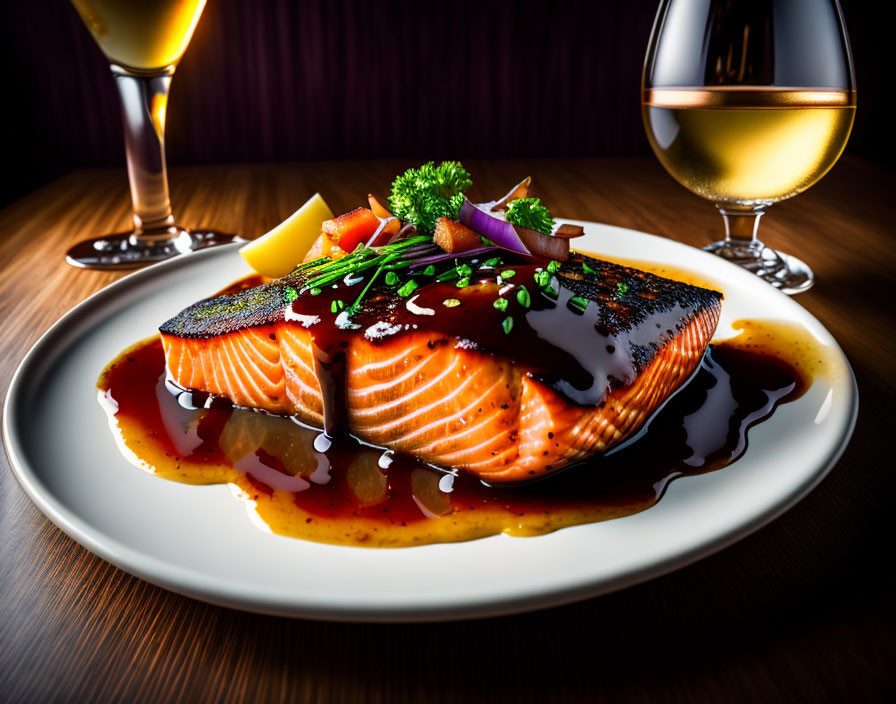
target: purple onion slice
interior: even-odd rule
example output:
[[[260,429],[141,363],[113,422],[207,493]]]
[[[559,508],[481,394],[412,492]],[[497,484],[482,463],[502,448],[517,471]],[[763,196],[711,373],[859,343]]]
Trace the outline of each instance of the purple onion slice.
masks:
[[[543,257],[564,262],[569,257],[569,243],[567,235],[556,237],[529,229],[515,226],[471,203],[465,199],[460,209],[459,221],[499,247],[527,256]]]

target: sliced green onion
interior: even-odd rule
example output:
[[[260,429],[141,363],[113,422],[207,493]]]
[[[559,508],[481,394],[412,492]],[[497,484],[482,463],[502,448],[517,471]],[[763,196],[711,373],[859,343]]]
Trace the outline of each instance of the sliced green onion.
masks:
[[[584,313],[588,305],[589,301],[587,298],[576,296],[569,298],[568,305],[573,311],[581,314]]]
[[[512,317],[508,316],[502,322],[502,327],[505,333],[505,334],[509,334],[513,327],[513,321]]]
[[[518,303],[522,306],[526,308],[530,307],[531,301],[531,297],[526,288],[522,285],[517,292],[516,296]]]
[[[398,289],[397,293],[402,297],[406,297],[412,294],[415,289],[419,288],[417,282],[411,279]]]
[[[388,271],[385,277],[385,283],[388,285],[394,285],[398,283],[400,279],[397,274],[392,271]]]
[[[500,275],[503,279],[509,279],[516,275],[516,271],[511,269],[507,269],[509,270],[502,271]]]
[[[470,276],[465,276],[459,279],[456,283],[456,288],[464,288],[470,284]]]
[[[508,303],[507,299],[501,298],[497,298],[493,303],[493,307],[499,310],[503,311],[507,309]]]

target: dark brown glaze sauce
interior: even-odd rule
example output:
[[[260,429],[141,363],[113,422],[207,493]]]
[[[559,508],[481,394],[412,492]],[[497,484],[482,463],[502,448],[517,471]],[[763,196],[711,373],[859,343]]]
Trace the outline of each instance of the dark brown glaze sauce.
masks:
[[[328,275],[319,279],[303,270],[256,288],[235,285],[215,297],[196,303],[162,325],[161,332],[181,338],[207,338],[240,329],[287,322],[307,328],[313,345],[315,370],[322,393],[325,432],[332,438],[349,435],[345,388],[346,350],[354,338],[363,337],[375,344],[386,343],[410,330],[427,330],[439,334],[446,344],[458,344],[511,360],[574,404],[590,408],[601,404],[611,389],[630,386],[669,341],[680,333],[696,316],[719,308],[721,293],[575,253],[566,262],[524,261],[509,252],[492,258],[487,255],[439,261],[427,275],[424,265],[411,265],[390,285],[384,276]],[[398,283],[414,283],[417,289],[404,293]]]
[[[332,442],[318,431],[282,418],[231,407],[226,401],[178,391],[166,386],[163,350],[157,337],[133,347],[107,368],[99,382],[100,398],[133,461],[147,471],[172,480],[196,484],[228,483],[249,508],[254,522],[275,533],[335,544],[388,547],[467,540],[493,534],[538,535],[568,526],[630,515],[655,505],[672,479],[724,468],[746,452],[748,428],[770,417],[776,407],[799,397],[823,367],[822,353],[805,330],[757,321],[741,321],[739,338],[712,346],[692,381],[669,401],[635,440],[609,454],[567,469],[545,480],[518,486],[489,487],[472,477],[452,474],[361,444],[347,436]]]

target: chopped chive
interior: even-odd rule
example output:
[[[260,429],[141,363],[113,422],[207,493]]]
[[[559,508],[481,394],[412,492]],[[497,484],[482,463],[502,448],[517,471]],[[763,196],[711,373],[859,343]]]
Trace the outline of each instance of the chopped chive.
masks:
[[[497,257],[485,261],[482,266],[489,267],[494,267],[498,266],[502,264],[502,260]]]
[[[541,289],[543,294],[550,299],[556,299],[558,296],[560,287],[559,283],[555,277],[549,275],[549,279],[545,285]]]
[[[456,288],[464,288],[470,284],[470,276],[465,276],[459,279],[456,283]]]
[[[430,265],[422,272],[424,276],[433,276],[435,273],[435,267],[432,265]]]
[[[472,273],[472,269],[466,264],[461,264],[455,267],[460,277],[468,276]]]
[[[627,293],[629,289],[629,284],[622,282],[618,282],[616,288],[616,297],[622,297]]]
[[[580,314],[584,313],[587,307],[589,300],[583,297],[578,296],[574,296],[569,299],[568,305],[571,309]]]
[[[399,279],[398,275],[392,271],[388,271],[385,277],[385,283],[388,285],[394,285],[398,283],[400,279]]]
[[[287,286],[283,296],[286,303],[291,303],[297,299],[299,294],[297,290],[291,286]]]
[[[449,281],[458,277],[458,272],[454,267],[442,273],[435,280],[439,282],[444,282]]]
[[[586,262],[582,261],[582,269],[584,274],[589,276],[595,274],[595,270],[589,266]]]
[[[522,306],[526,308],[530,307],[531,301],[531,297],[526,288],[522,285],[517,292],[516,296],[518,303]]]
[[[502,271],[500,275],[503,279],[509,279],[516,275],[516,271],[512,269],[507,269],[509,270]]]
[[[444,299],[442,303],[445,307],[452,308],[460,305],[461,303],[459,299],[453,298],[447,298],[449,299]]]
[[[560,267],[559,262],[552,260],[547,266],[547,271],[553,274],[557,272]]]
[[[501,298],[497,298],[493,303],[493,307],[499,310],[503,311],[507,309],[508,303],[507,299]]]
[[[417,282],[411,279],[398,289],[397,293],[401,296],[404,297],[410,296],[412,292],[418,288]]]
[[[318,287],[315,287],[310,289],[310,294],[314,296],[319,295],[322,291],[322,289]]]
[[[502,327],[505,333],[505,334],[509,334],[513,327],[513,321],[512,317],[508,316],[502,322]]]
[[[335,300],[331,302],[331,312],[336,313],[342,311],[345,307],[345,303],[341,300]]]

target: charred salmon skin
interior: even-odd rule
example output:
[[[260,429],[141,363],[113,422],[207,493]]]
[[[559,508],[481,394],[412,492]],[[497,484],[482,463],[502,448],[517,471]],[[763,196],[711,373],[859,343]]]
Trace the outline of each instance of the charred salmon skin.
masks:
[[[431,464],[472,473],[491,483],[533,479],[614,447],[633,436],[698,367],[719,320],[722,294],[581,255],[574,255],[564,264],[470,258],[424,269],[408,267],[400,280],[379,274],[361,281],[320,275],[320,266],[307,266],[273,282],[199,301],[160,327],[169,376],[180,387],[225,397],[236,405],[288,415],[332,433],[350,432],[363,441],[411,455]]]

